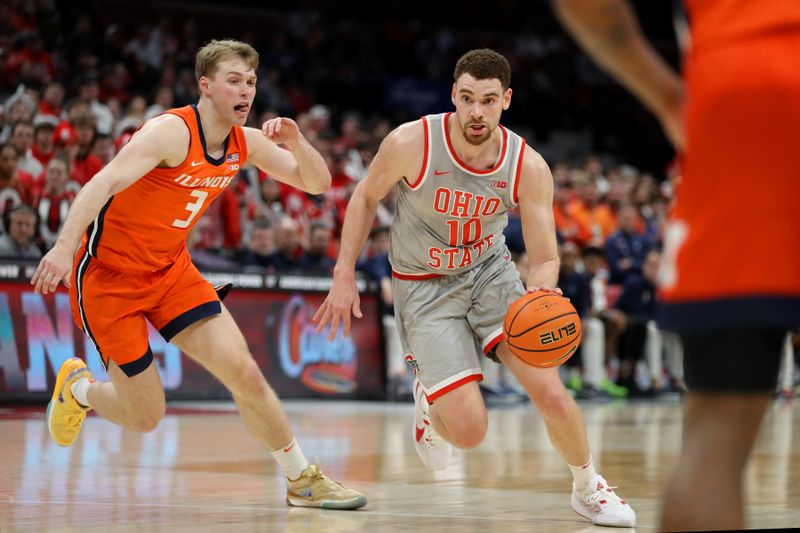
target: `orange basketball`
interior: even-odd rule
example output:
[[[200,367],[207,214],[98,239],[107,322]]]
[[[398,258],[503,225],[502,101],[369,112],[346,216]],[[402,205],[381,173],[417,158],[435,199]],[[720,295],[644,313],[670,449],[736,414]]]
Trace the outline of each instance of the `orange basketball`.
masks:
[[[509,308],[504,323],[504,331],[510,351],[516,356],[528,364],[539,367],[550,367],[562,364],[574,354],[578,347],[582,335],[581,321],[575,309],[567,298],[554,293],[537,291],[532,293],[528,293],[513,302]]]

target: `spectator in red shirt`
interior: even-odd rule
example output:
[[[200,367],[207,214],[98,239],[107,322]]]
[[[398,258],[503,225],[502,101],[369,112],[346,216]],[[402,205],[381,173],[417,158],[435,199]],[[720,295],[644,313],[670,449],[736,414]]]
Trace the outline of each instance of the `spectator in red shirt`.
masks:
[[[117,153],[115,142],[110,135],[98,133],[95,139],[92,149],[92,154],[98,158],[104,166],[110,162]]]
[[[49,115],[60,118],[63,111],[63,102],[65,94],[63,86],[57,82],[52,82],[45,87],[43,94],[38,106],[38,112],[42,115]]]
[[[54,154],[55,150],[53,140],[53,135],[59,120],[55,115],[36,114],[33,121],[34,129],[34,135],[33,144],[31,148],[32,155],[40,162],[43,168],[47,165]]]
[[[83,115],[77,117],[71,122],[77,135],[78,147],[77,153],[72,164],[71,178],[83,186],[103,167],[102,161],[95,155],[91,151],[97,131],[95,125],[94,117],[90,115]]]

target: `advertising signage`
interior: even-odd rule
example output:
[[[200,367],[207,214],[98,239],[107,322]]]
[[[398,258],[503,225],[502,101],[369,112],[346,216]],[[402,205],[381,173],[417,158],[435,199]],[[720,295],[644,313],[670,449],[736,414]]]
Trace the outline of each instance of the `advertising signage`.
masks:
[[[350,338],[339,332],[333,341],[327,341],[328,329],[317,334],[311,319],[326,295],[331,282],[330,278],[232,273],[204,273],[211,283],[233,282],[235,286],[224,301],[245,336],[251,351],[271,386],[283,398],[338,398],[383,399],[385,395],[384,343],[377,295],[360,279],[362,319],[353,320]],[[28,281],[35,265],[0,264],[0,400],[43,400],[49,397],[55,373],[65,358],[76,357],[83,358],[98,380],[109,379],[93,344],[74,323],[71,315],[68,292],[64,288],[47,295],[36,294]],[[229,394],[219,382],[193,360],[162,338],[155,328],[149,327],[149,341],[168,399],[228,398]]]

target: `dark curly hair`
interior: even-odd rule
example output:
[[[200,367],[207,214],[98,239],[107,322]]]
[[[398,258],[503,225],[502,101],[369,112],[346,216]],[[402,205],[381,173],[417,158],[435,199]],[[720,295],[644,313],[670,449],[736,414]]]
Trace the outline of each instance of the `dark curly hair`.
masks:
[[[493,50],[484,48],[480,49],[472,50],[466,53],[457,61],[454,72],[454,80],[457,81],[463,73],[468,73],[477,80],[492,79],[498,79],[501,83],[503,90],[507,89],[510,85],[511,77],[511,71],[509,63],[505,57]]]

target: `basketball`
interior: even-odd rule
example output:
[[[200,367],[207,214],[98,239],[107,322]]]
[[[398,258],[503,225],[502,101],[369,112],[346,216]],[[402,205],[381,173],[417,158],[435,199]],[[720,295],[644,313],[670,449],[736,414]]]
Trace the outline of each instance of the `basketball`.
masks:
[[[570,358],[576,351],[580,342],[582,330],[579,316],[575,309],[567,298],[554,293],[543,291],[537,291],[524,295],[512,303],[506,315],[504,323],[504,331],[510,351],[524,362],[537,367],[550,367],[562,364]]]

